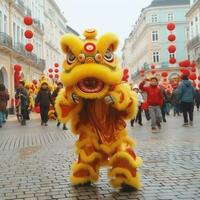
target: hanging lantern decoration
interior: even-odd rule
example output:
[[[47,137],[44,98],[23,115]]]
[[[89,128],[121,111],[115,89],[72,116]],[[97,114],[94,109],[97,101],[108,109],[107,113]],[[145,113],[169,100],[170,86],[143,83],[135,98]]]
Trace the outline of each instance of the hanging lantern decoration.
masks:
[[[198,79],[200,82],[200,76],[199,74]]]
[[[190,65],[190,61],[189,60],[186,60],[179,62],[179,66],[182,67],[189,67]]]
[[[190,63],[190,67],[195,68],[196,66],[195,62],[194,61]]]
[[[31,52],[33,51],[33,45],[31,43],[27,43],[25,46],[26,51]]]
[[[53,77],[53,75],[51,74],[49,74],[49,78],[52,79]]]
[[[187,69],[183,69],[182,72],[183,75],[189,76],[190,74],[189,70]]]
[[[32,25],[33,21],[32,17],[28,16],[25,16],[24,19],[24,24],[28,26]]]
[[[196,72],[196,68],[193,67],[191,70],[191,72]]]
[[[198,87],[200,90],[200,83],[198,83]]]
[[[174,45],[170,45],[168,48],[169,53],[175,53],[176,51],[176,46]]]
[[[176,62],[176,58],[170,58],[169,61],[170,64],[175,64]]]
[[[27,39],[31,39],[33,36],[33,32],[30,30],[26,30],[24,34],[24,35]]]
[[[176,36],[173,34],[171,34],[168,36],[168,40],[171,42],[172,42],[176,40]]]
[[[50,67],[48,70],[49,73],[52,73],[53,71],[52,67],[51,69]]]
[[[167,28],[169,31],[173,31],[175,28],[176,27],[174,23],[169,23],[167,24]]]
[[[59,74],[55,74],[55,76],[54,76],[57,80],[59,78]]]
[[[56,68],[60,66],[58,65],[60,64],[56,63],[54,65]]]
[[[54,72],[57,73],[59,72],[59,69],[56,68],[55,70],[54,68]]]
[[[20,72],[22,68],[21,67],[20,65],[16,64],[15,63],[14,68],[15,72]]]
[[[197,77],[195,73],[191,73],[189,76],[189,79],[193,81],[196,80]]]
[[[165,71],[161,73],[161,76],[165,78],[168,76],[168,73]]]

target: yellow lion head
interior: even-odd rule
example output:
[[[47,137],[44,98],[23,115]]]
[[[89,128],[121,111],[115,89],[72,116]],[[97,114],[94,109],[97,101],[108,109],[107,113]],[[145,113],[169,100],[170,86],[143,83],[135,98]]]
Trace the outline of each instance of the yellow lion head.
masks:
[[[111,33],[106,34],[97,39],[96,38],[97,33],[95,29],[87,29],[84,33],[84,39],[80,39],[80,38],[74,35],[70,34],[63,35],[61,39],[61,47],[66,57],[63,63],[63,71],[61,75],[61,80],[63,84],[67,87],[72,87],[76,93],[80,96],[84,98],[90,98],[90,99],[103,97],[108,91],[111,86],[115,85],[120,83],[122,78],[122,70],[120,66],[119,68],[119,63],[118,59],[114,53],[116,51],[118,44],[118,39],[115,34]]]

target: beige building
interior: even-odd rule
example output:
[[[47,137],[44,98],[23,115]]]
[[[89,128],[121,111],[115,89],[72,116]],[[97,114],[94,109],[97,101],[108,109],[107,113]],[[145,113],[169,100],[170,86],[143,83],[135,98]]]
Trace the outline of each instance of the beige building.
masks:
[[[72,29],[66,25],[67,21],[59,9],[57,5],[54,0],[0,0],[0,82],[5,84],[12,98],[14,97],[14,65],[19,63],[22,67],[22,72],[21,76],[26,80],[31,81],[34,79],[38,79],[43,72],[47,72],[47,69],[54,66],[55,63],[59,63],[60,66],[63,59],[61,51],[59,48],[59,41],[61,35],[67,32],[71,32]],[[28,41],[24,36],[24,31],[30,28],[33,32],[33,38],[29,41],[33,44],[34,48],[32,53],[28,53],[24,50],[24,46]],[[31,27],[27,27],[23,21],[25,15],[30,15],[33,19],[33,24]],[[75,35],[77,33],[74,31]]]
[[[191,0],[191,7],[186,16],[189,23],[189,31],[188,48],[189,56],[191,60],[195,60],[197,63],[199,67],[200,65],[200,0]]]
[[[123,49],[122,48],[123,53],[122,57],[123,61],[123,65],[129,68],[131,73],[132,79],[140,78],[138,71],[143,68],[147,71],[150,69],[151,64],[155,64],[157,69],[161,71],[164,70],[172,70],[172,68],[177,69],[177,64],[171,65],[168,62],[171,57],[175,57],[179,61],[187,58],[187,22],[185,16],[190,7],[190,3],[189,0],[153,0],[151,4],[147,7],[142,10],[140,15],[134,26],[132,31],[126,40]],[[176,53],[172,54],[168,53],[168,47],[169,43],[168,38],[169,32],[166,27],[169,22],[173,22],[176,24],[176,28],[174,32],[177,38],[174,43],[177,49]]]

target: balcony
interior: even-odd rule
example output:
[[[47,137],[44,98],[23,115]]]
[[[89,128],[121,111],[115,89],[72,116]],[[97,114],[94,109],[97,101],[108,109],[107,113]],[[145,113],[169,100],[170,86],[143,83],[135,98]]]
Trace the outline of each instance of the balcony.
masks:
[[[191,49],[198,45],[200,45],[200,35],[197,35],[197,36],[193,38],[193,39],[189,41],[187,45],[189,49]]]
[[[7,48],[12,49],[12,38],[7,34],[3,32],[0,32],[0,45],[4,46],[5,47],[9,47]]]

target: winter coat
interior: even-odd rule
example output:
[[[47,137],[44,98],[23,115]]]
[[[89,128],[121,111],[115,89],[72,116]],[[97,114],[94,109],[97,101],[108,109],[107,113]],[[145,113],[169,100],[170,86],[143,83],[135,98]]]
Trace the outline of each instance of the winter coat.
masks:
[[[9,101],[9,96],[7,92],[5,91],[0,91],[0,111],[3,112],[6,110],[7,104],[8,99]]]
[[[143,86],[145,85],[145,81],[144,81],[142,82],[141,82],[139,87],[142,91],[147,93],[147,101],[150,107],[151,106],[160,106],[160,108],[163,104],[163,95],[160,87],[158,86]]]
[[[50,91],[48,90],[50,89],[42,89],[42,87],[38,93],[37,97],[36,98],[36,105],[39,104],[41,105],[39,106],[48,107],[49,107],[51,103],[52,105],[53,103],[53,102]]]
[[[195,93],[195,101],[196,103],[200,103],[200,90],[196,90]]]
[[[21,88],[17,89],[15,96],[16,99],[21,101],[20,102],[21,109],[27,109],[28,105],[29,98],[28,97],[28,93],[26,89],[24,88]]]
[[[177,88],[173,90],[171,97],[171,101],[173,105],[176,105],[180,103],[179,95],[178,91],[179,93],[178,88]]]
[[[186,102],[191,103],[189,102],[194,102],[195,95],[195,91],[192,85],[191,81],[187,80],[183,80],[179,86],[178,88],[179,98],[181,102]]]

